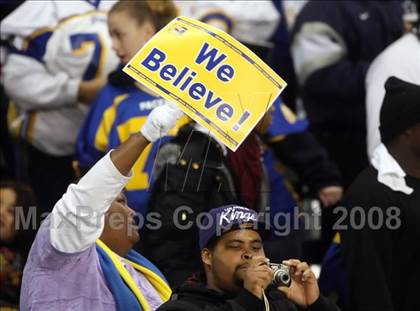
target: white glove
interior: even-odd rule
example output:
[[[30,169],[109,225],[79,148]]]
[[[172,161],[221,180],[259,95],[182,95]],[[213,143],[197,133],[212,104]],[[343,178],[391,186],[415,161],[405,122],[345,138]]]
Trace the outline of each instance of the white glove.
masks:
[[[168,102],[165,104],[157,107],[152,110],[140,132],[148,141],[153,143],[160,138],[165,136],[169,130],[170,130],[175,126],[176,122],[184,113],[178,108],[178,106],[170,102]]]

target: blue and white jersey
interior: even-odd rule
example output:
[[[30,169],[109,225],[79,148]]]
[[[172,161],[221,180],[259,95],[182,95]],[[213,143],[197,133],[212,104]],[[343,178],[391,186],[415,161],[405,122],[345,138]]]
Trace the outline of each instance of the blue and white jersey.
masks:
[[[11,36],[15,38],[14,43],[16,48],[21,49],[22,45],[19,42],[23,43],[24,40],[38,30],[46,28],[53,28],[57,26],[59,22],[69,17],[85,13],[91,11],[108,11],[118,1],[114,0],[76,0],[68,1],[53,0],[49,1],[25,1],[6,17],[2,21],[1,39],[5,39]]]
[[[3,70],[3,83],[7,93],[17,108],[17,119],[10,124],[12,133],[21,136],[43,152],[58,156],[70,155],[74,153],[74,145],[78,131],[88,109],[85,105],[78,103],[79,82],[101,77],[105,78],[109,72],[117,67],[119,61],[112,49],[107,27],[107,11],[115,1],[94,1],[94,5],[86,1],[44,1],[40,2],[26,1],[2,21],[2,35],[14,37]]]

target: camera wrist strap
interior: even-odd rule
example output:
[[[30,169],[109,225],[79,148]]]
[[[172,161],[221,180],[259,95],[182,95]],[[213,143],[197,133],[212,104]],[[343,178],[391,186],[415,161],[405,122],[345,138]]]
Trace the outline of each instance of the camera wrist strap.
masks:
[[[271,311],[270,310],[269,302],[265,294],[265,292],[263,289],[263,297],[265,306],[265,310],[267,311]]]

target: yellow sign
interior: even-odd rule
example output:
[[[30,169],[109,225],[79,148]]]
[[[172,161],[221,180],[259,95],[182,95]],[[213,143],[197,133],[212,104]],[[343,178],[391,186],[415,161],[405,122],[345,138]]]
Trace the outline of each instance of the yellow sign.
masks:
[[[271,106],[273,102],[285,87],[286,83],[267,65],[246,47],[224,32],[214,27],[186,17],[177,17],[148,41],[146,45],[133,57],[123,70],[133,78],[170,101],[176,102],[187,115],[203,126],[209,129],[217,138],[234,152],[242,142]]]

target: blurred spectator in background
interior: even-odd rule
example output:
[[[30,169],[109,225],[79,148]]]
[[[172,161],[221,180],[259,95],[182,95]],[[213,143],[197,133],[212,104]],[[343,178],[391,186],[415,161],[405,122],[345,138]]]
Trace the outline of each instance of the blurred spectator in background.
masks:
[[[395,76],[408,82],[416,84],[420,84],[420,14],[420,0],[414,1],[404,1],[404,20],[408,25],[409,32],[386,49],[376,58],[369,69],[366,78],[367,139],[369,157],[372,157],[375,148],[380,144],[379,121],[379,113],[385,93],[384,84],[387,79],[391,76]]]
[[[18,307],[23,268],[26,262],[31,245],[35,237],[37,223],[36,218],[35,201],[33,191],[27,186],[18,182],[4,180],[0,182],[0,309],[8,307],[17,309]]]
[[[46,212],[57,201],[73,178],[72,158],[77,134],[89,105],[105,82],[104,78],[110,70],[115,68],[118,63],[117,57],[110,49],[110,40],[106,24],[106,11],[114,1],[82,1],[26,1],[2,21],[1,36],[10,43],[2,74],[5,90],[14,104],[9,110],[10,115],[15,117],[10,124],[12,133],[19,137],[25,142],[17,155],[17,163],[21,168],[22,173],[18,178],[27,178],[35,191],[40,209]]]
[[[309,118],[311,130],[328,151],[332,158],[338,165],[343,175],[344,185],[348,186],[351,182],[367,164],[366,145],[365,88],[364,84],[366,72],[371,61],[386,47],[402,35],[402,14],[401,1],[310,1],[305,5],[297,18],[294,28],[291,50],[299,86],[299,91]]]
[[[0,152],[0,176],[2,176],[2,179],[7,178],[13,179],[16,175],[15,168],[14,153],[14,149],[8,128],[7,124],[8,124],[7,120],[8,100],[2,83],[0,83],[0,145],[1,143]],[[20,1],[12,1],[0,2],[1,9],[0,16],[0,21],[20,5],[24,1],[18,0]],[[3,62],[2,60],[6,57],[7,43],[6,41],[3,41],[3,37],[0,35],[0,76],[2,71]]]
[[[385,88],[386,92],[380,112],[380,132],[382,144],[376,148],[369,167],[364,170],[350,187],[343,200],[343,205],[349,210],[342,229],[342,239],[348,280],[350,311],[380,310],[399,311],[420,310],[420,301],[418,296],[420,291],[420,243],[420,205],[420,86],[392,77],[386,81]]]
[[[131,134],[136,133],[144,122],[152,109],[166,102],[166,101],[142,85],[136,82],[119,68],[110,74],[108,83],[101,91],[92,105],[79,134],[76,147],[76,157],[80,167],[84,172],[91,167],[108,151],[115,148],[127,139]],[[119,1],[111,9],[108,15],[108,26],[112,41],[112,47],[120,59],[124,66],[154,34],[166,25],[170,21],[177,16],[177,9],[172,1]],[[146,210],[149,194],[149,188],[152,181],[152,172],[154,161],[159,144],[168,140],[170,135],[174,134],[177,130],[172,130],[164,140],[149,146],[135,164],[133,172],[133,177],[128,183],[126,189],[128,204],[138,212],[143,214]]]
[[[272,1],[280,15],[280,22],[270,41],[273,43],[272,48],[267,57],[267,62],[273,70],[274,70],[284,78],[288,85],[284,92],[282,93],[282,97],[287,105],[293,109],[300,117],[305,115],[305,113],[301,103],[296,103],[297,83],[295,72],[290,50],[292,36],[291,35],[296,18],[304,6],[309,1],[295,0],[283,0],[279,1]]]

